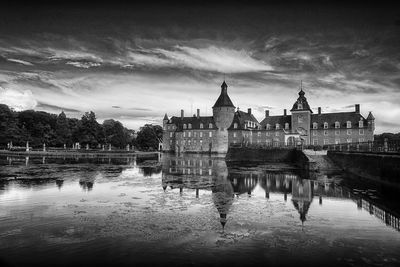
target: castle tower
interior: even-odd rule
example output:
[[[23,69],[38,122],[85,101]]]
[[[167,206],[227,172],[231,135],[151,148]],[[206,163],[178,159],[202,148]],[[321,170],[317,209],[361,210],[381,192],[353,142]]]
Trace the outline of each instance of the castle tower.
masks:
[[[301,137],[305,142],[304,144],[306,145],[310,144],[310,128],[311,114],[312,112],[305,96],[305,92],[303,91],[301,86],[301,89],[299,93],[299,97],[293,105],[292,109],[290,110],[292,114],[291,118],[292,126],[292,132],[299,133]]]
[[[228,141],[228,129],[232,123],[234,116],[235,111],[235,107],[232,102],[227,92],[227,85],[224,80],[221,86],[221,91],[220,95],[215,103],[213,107],[213,118],[216,125],[218,129],[216,134],[215,140],[212,146],[211,152],[223,153],[227,153],[229,144]]]
[[[375,118],[372,113],[373,112],[369,112],[369,114],[367,118],[368,126],[369,127],[372,129],[373,132],[375,129]]]

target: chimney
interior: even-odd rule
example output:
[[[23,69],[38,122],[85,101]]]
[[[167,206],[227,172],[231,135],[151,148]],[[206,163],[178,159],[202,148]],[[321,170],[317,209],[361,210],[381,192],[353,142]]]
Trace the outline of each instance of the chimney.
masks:
[[[321,114],[321,107],[318,107],[318,114]]]
[[[288,110],[284,109],[284,116],[287,116],[287,111]]]
[[[265,117],[269,117],[269,110],[265,110]]]
[[[181,119],[185,118],[184,117],[184,111],[185,110],[181,109]]]
[[[248,114],[251,115],[251,108],[248,108]]]
[[[200,109],[197,109],[197,118],[200,118]]]
[[[355,104],[355,113],[359,114],[360,112],[360,104]]]

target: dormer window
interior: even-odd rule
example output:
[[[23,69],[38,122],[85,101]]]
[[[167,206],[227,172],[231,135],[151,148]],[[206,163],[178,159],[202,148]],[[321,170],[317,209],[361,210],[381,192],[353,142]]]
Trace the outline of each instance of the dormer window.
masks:
[[[278,124],[276,124],[276,129],[277,131],[280,127],[280,125]]]
[[[270,130],[271,126],[270,124],[267,124],[266,127],[267,130]]]
[[[192,129],[192,124],[190,122],[188,125],[188,129]]]
[[[335,123],[335,128],[340,128],[340,124],[337,120]]]
[[[203,123],[200,123],[200,129],[203,129],[204,127]]]
[[[187,125],[185,124],[183,124],[183,129],[187,129]]]
[[[285,129],[288,130],[289,128],[289,123],[285,123]]]
[[[347,121],[347,128],[351,128],[351,122],[349,121]]]
[[[318,125],[315,121],[313,124],[313,129],[318,129]]]
[[[328,127],[328,123],[326,122],[324,122],[324,129],[327,129]]]
[[[234,123],[234,129],[237,129],[238,128],[238,124],[236,123]]]
[[[362,118],[359,122],[359,128],[363,128],[363,121]]]
[[[213,126],[213,124],[211,123],[209,123],[209,128],[212,128]]]
[[[297,106],[298,109],[303,109],[303,107],[302,103],[298,103]]]

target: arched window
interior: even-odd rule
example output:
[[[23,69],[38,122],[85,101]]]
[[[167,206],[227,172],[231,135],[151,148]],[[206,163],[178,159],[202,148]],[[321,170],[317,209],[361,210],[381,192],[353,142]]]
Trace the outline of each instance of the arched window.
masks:
[[[298,103],[298,105],[297,103],[298,109],[302,109],[303,107],[302,103]]]
[[[318,129],[318,125],[315,121],[313,124],[313,129]]]
[[[281,127],[280,126],[277,122],[276,126],[276,130],[277,130]]]
[[[289,123],[285,123],[285,129],[289,129]]]
[[[351,128],[351,122],[349,121],[347,121],[347,128]]]
[[[324,122],[324,129],[327,129],[328,127],[328,123],[326,122]]]
[[[213,124],[211,123],[209,123],[209,128],[212,128],[213,126]]]
[[[238,124],[236,123],[234,123],[234,129],[237,129],[238,128]]]
[[[187,125],[185,124],[183,124],[183,129],[187,129]]]
[[[340,128],[340,124],[337,120],[335,123],[335,128]]]
[[[203,123],[200,123],[200,129],[203,129],[204,127]]]
[[[190,122],[188,125],[188,129],[192,129],[192,124]]]

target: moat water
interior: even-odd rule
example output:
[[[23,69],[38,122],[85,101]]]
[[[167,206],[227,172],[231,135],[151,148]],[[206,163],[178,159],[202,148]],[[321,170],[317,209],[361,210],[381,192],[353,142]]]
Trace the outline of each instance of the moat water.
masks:
[[[306,174],[287,164],[267,164],[259,165],[227,164],[224,159],[198,155],[179,157],[164,154],[160,160],[138,160],[134,158],[114,158],[92,159],[78,158],[54,159],[50,158],[0,157],[0,266],[135,266],[200,265],[217,266],[261,265],[266,266],[400,266],[399,188],[392,186],[351,177],[343,173],[317,174]]]

